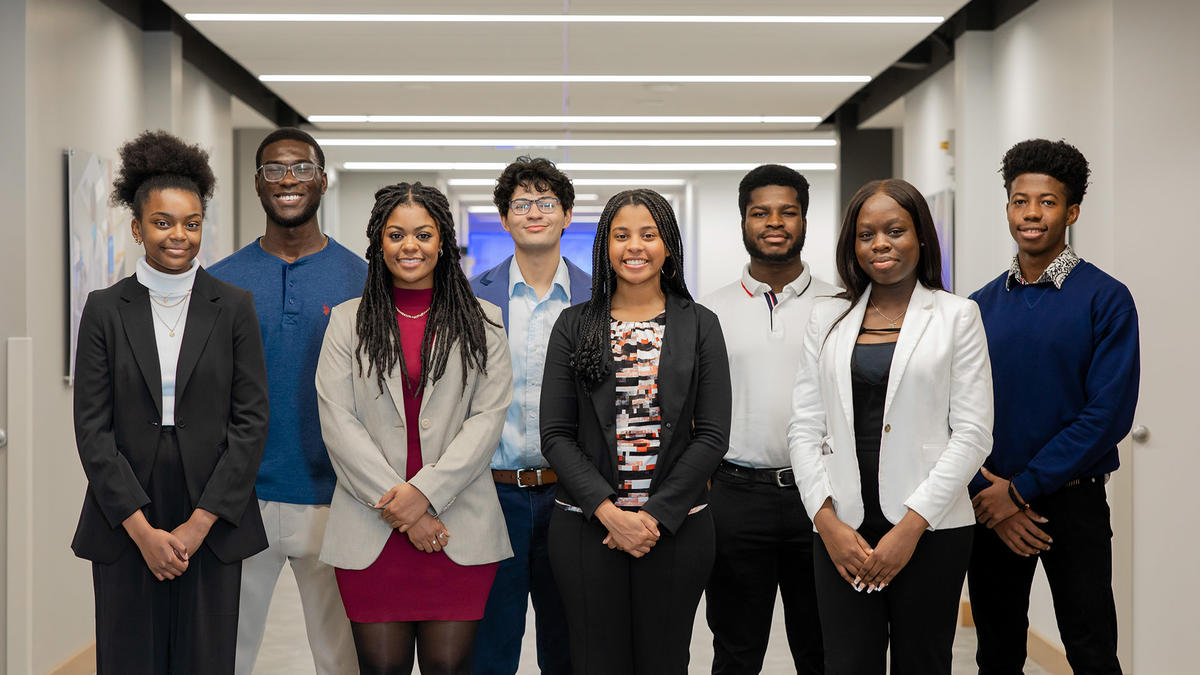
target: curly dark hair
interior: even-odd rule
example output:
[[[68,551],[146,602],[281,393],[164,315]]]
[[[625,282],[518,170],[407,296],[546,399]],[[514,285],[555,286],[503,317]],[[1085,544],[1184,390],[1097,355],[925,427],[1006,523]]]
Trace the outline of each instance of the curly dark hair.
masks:
[[[739,210],[744,224],[751,192],[756,189],[766,186],[775,186],[790,187],[796,190],[801,211],[801,216],[806,217],[809,204],[809,183],[803,175],[791,168],[776,164],[765,164],[757,167],[745,175],[739,184],[738,193]]]
[[[664,293],[692,299],[683,276],[683,250],[679,225],[669,202],[659,193],[650,189],[642,188],[624,191],[613,196],[607,203],[598,221],[593,248],[593,269],[591,298],[584,306],[576,351],[571,356],[570,365],[578,378],[590,386],[604,379],[612,365],[610,334],[611,302],[616,285],[616,273],[609,258],[609,237],[613,220],[622,207],[640,205],[647,208],[659,230],[659,235],[669,254],[664,263],[659,282]]]
[[[142,209],[151,191],[166,189],[180,189],[190,191],[198,196],[203,210],[212,196],[216,180],[208,161],[210,155],[198,145],[190,145],[181,139],[163,130],[152,131],[148,130],[122,145],[119,151],[121,164],[111,197],[113,205],[129,207],[136,218],[140,218]]]
[[[266,147],[276,142],[284,140],[294,140],[309,144],[315,151],[318,163],[323,169],[325,165],[325,156],[321,147],[314,137],[302,130],[294,127],[281,127],[269,133],[260,143],[256,151],[255,162],[256,171],[262,163],[262,155]]]
[[[501,215],[507,215],[512,196],[518,186],[524,186],[533,191],[550,191],[559,199],[563,210],[572,210],[575,197],[575,191],[570,179],[556,167],[551,160],[539,157],[519,156],[504,169],[498,179],[493,194],[493,202]]]
[[[368,265],[367,279],[356,317],[356,328],[359,341],[355,351],[359,375],[364,373],[363,356],[367,357],[366,373],[374,371],[381,393],[385,379],[399,361],[406,385],[412,392],[420,391],[426,383],[443,377],[451,349],[457,345],[462,360],[464,385],[470,367],[486,374],[487,344],[484,321],[497,325],[485,316],[460,265],[460,250],[456,242],[455,227],[447,198],[438,189],[418,183],[400,183],[384,187],[377,191],[366,233],[369,242],[366,254]],[[384,226],[394,210],[403,204],[423,207],[437,225],[440,239],[439,255],[433,273],[434,278],[431,308],[420,347],[422,380],[417,381],[409,376],[402,354],[401,341],[392,291],[393,277],[384,260],[382,244]]]
[[[1068,192],[1065,196],[1067,205],[1080,204],[1086,191],[1090,174],[1089,164],[1083,154],[1075,147],[1062,140],[1052,142],[1045,139],[1032,139],[1017,143],[1008,150],[1003,157],[1001,170],[1006,191],[1010,192],[1013,181],[1022,174],[1033,173],[1049,175],[1063,184]]]

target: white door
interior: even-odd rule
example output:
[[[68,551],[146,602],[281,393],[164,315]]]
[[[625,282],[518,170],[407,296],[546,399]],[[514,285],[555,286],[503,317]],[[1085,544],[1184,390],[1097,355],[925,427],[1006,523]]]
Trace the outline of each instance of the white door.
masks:
[[[1114,208],[1116,267],[1113,271],[1133,292],[1140,316],[1142,368],[1140,399],[1135,423],[1149,434],[1144,441],[1135,440],[1123,459],[1132,476],[1132,663],[1123,665],[1137,675],[1197,672],[1195,622],[1200,595],[1200,540],[1196,514],[1200,509],[1200,450],[1195,429],[1200,419],[1200,306],[1196,206],[1196,163],[1200,153],[1200,139],[1194,126],[1200,115],[1200,88],[1193,67],[1200,62],[1200,44],[1193,31],[1200,23],[1200,5],[1189,0],[1172,0],[1151,4],[1130,0],[1114,2]]]

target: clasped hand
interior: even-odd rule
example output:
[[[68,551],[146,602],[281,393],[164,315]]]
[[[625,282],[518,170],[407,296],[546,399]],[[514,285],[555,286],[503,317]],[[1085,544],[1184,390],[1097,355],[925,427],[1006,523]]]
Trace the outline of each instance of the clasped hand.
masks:
[[[660,537],[657,519],[644,511],[628,512],[617,507],[610,501],[606,500],[596,511],[596,515],[608,530],[608,535],[600,542],[610,548],[623,551],[636,558],[646,555],[657,542]]]
[[[428,515],[429,501],[417,488],[406,482],[395,486],[382,496],[373,508],[380,509],[380,517],[393,528],[405,533],[420,520],[423,515]]]
[[[985,468],[980,468],[981,474],[992,484],[982,490],[972,499],[976,520],[989,528],[994,528],[996,524],[1008,518],[1020,510],[1013,500],[1009,492],[1010,481],[1006,479],[996,476]]]
[[[449,542],[450,534],[448,530],[439,519],[426,512],[405,532],[414,547],[426,553],[434,553],[442,550]]]

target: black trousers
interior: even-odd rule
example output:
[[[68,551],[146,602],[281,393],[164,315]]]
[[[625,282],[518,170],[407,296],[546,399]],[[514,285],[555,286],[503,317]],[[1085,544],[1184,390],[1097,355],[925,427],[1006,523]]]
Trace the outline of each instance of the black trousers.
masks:
[[[813,571],[813,530],[797,488],[764,484],[718,471],[713,476],[709,500],[716,532],[716,554],[713,570],[705,590],[707,620],[714,636],[713,675],[760,673],[767,648],[777,592],[783,600],[787,638],[797,674],[822,674],[824,658]]]
[[[829,675],[868,675],[885,673],[890,639],[891,674],[896,675],[949,675],[959,602],[972,544],[973,526],[924,532],[908,563],[882,592],[855,591],[837,572],[819,536],[814,538],[815,574],[825,653],[825,672]],[[865,536],[873,546],[878,541]]]
[[[661,527],[661,538],[646,556],[639,559],[601,544],[608,532],[598,520],[586,521],[582,515],[557,508],[551,518],[549,540],[551,565],[566,609],[572,664],[575,675],[686,675],[689,660],[691,635],[699,600],[712,566],[714,545],[712,519],[708,507],[687,517],[674,536]]]
[[[97,645],[97,675],[226,675],[234,672],[241,571],[241,563],[222,564],[205,545],[190,558],[188,569],[174,580],[157,581],[132,540],[123,555],[111,564],[93,563]],[[161,434],[148,492],[152,503],[143,510],[152,526],[170,531],[189,518],[191,511],[178,444],[174,432],[168,429]]]
[[[1082,675],[1120,675],[1121,669],[1117,656],[1117,623],[1112,587],[1112,561],[1110,512],[1102,479],[1064,488],[1033,500],[1032,509],[1050,521],[1040,526],[1053,540],[1049,550],[1027,558],[1012,552],[995,533],[979,524],[968,575],[971,605],[978,637],[977,662],[981,675],[1020,674],[1026,659],[1029,595],[1037,562],[1040,557],[1051,590],[1057,623],[1069,663],[1075,673]]]

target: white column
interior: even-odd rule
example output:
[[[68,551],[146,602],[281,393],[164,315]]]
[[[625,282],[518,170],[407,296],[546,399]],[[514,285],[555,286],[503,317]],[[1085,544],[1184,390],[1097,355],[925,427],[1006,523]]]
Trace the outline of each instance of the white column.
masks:
[[[954,123],[955,185],[955,286],[958,293],[969,294],[993,278],[1006,266],[1013,252],[1013,243],[1005,225],[1004,211],[1005,197],[998,169],[1003,150],[997,137],[995,86],[993,71],[993,32],[968,31],[955,42],[954,77],[955,118]]]
[[[147,129],[160,129],[177,134],[181,126],[181,115],[183,94],[182,47],[180,36],[170,31],[148,31],[143,34],[143,64],[145,96],[144,101],[144,124]]]

